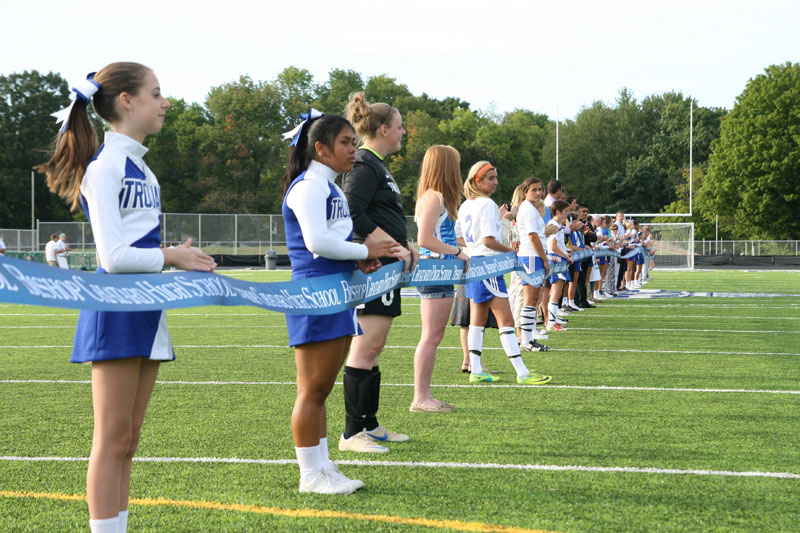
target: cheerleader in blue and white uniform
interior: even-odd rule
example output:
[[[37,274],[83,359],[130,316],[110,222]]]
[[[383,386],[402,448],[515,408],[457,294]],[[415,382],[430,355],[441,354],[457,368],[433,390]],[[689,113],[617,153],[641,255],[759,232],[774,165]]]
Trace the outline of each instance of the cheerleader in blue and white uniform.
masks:
[[[72,209],[82,208],[91,224],[96,246],[100,273],[157,273],[169,265],[188,270],[212,271],[216,266],[213,259],[191,245],[191,239],[178,248],[161,250],[161,202],[158,181],[142,159],[148,150],[141,144],[146,136],[160,131],[169,102],[162,96],[157,78],[150,69],[137,63],[111,63],[74,88],[77,97],[70,106],[54,114],[63,125],[50,160],[36,168],[47,175],[47,186],[69,203]],[[92,391],[94,415],[94,433],[87,477],[87,491],[91,531],[119,533],[127,528],[127,508],[132,457],[137,447],[140,430],[161,361],[171,361],[175,358],[163,311],[135,312],[103,312],[83,310],[79,315],[71,361],[78,363],[92,362]],[[86,109],[91,99],[97,114],[109,123],[112,131],[106,133],[104,144],[100,148]]]
[[[508,299],[505,281],[501,275],[465,285],[467,296],[471,301],[468,340],[471,369],[469,382],[493,382],[499,379],[482,370],[481,361],[484,328],[490,308],[497,319],[502,346],[515,370],[517,383],[535,385],[548,383],[552,377],[529,371],[521,358],[519,345],[515,336],[514,321]],[[464,188],[465,199],[458,211],[458,218],[468,249],[468,253],[472,258],[500,254],[514,251],[501,243],[501,217],[497,205],[488,197],[498,188],[497,170],[488,161],[479,161],[471,167]]]
[[[342,116],[328,115],[310,109],[299,126],[285,136],[293,137],[286,173],[283,177],[285,194],[282,209],[293,280],[297,280],[353,271],[357,266],[367,273],[376,270],[380,265],[377,257],[396,257],[400,255],[400,245],[390,239],[378,241],[369,235],[362,245],[352,242],[353,227],[347,200],[342,190],[334,182],[338,174],[351,170],[355,159],[355,133],[351,124]],[[350,347],[352,336],[362,334],[354,309],[327,315],[286,315],[290,345],[294,347],[297,372],[297,396],[292,415],[292,429],[300,474],[299,491],[326,494],[349,494],[364,486],[362,481],[347,479],[329,459],[326,431],[327,427],[325,401],[332,388]]]

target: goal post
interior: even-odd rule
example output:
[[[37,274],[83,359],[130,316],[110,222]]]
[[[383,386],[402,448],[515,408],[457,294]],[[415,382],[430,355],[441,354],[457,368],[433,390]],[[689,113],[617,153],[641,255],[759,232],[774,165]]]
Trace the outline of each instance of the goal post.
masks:
[[[694,269],[694,223],[679,223],[642,223],[641,226],[648,226],[653,235],[655,256],[654,263],[656,268],[665,269]]]

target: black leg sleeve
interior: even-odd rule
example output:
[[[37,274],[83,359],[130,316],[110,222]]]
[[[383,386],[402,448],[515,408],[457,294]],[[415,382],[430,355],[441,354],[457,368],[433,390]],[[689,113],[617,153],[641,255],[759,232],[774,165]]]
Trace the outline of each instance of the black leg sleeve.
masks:
[[[346,366],[343,377],[344,393],[346,417],[346,424],[344,434],[345,438],[349,438],[363,430],[365,427],[365,420],[372,394],[372,388],[373,374],[371,370],[366,370],[354,368]]]

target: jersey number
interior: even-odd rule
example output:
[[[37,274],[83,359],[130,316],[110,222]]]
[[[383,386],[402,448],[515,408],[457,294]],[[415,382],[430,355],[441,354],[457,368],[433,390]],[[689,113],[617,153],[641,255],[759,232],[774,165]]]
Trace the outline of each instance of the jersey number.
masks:
[[[474,239],[472,233],[472,219],[471,215],[468,215],[465,220],[465,241],[468,243],[473,243]]]
[[[394,290],[391,291],[387,293],[386,293],[381,296],[381,300],[385,307],[386,306],[391,306],[393,302],[394,298]]]

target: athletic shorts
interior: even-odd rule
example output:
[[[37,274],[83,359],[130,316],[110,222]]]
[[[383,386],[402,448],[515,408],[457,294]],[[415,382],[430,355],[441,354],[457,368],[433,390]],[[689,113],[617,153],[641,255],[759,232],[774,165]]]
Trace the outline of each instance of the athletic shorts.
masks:
[[[597,260],[597,264],[598,266],[607,264],[607,256],[601,256],[596,258]]]
[[[636,257],[636,264],[639,265],[643,265],[644,263],[644,257],[642,253],[638,253]]]
[[[455,296],[456,292],[453,285],[434,285],[430,286],[423,286],[417,287],[421,299],[453,298]]]
[[[541,259],[537,256],[519,256],[520,262],[525,266],[528,273],[533,274],[539,270],[545,270],[545,267]],[[523,286],[529,285],[523,278],[522,283]],[[532,270],[531,268],[531,259],[533,259],[534,263]]]
[[[489,301],[497,297],[504,298],[508,298],[508,294],[506,284],[503,275],[466,284],[466,294],[469,299],[476,303],[481,303]]]

